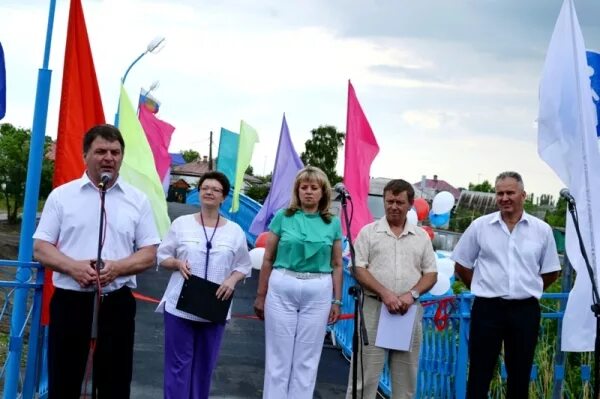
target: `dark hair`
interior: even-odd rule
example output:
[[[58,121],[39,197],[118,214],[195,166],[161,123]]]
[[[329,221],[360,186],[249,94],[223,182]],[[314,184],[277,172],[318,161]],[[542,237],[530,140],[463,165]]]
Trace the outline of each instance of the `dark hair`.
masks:
[[[406,181],[401,179],[395,179],[389,181],[385,186],[383,190],[384,197],[386,192],[390,192],[394,195],[398,195],[402,192],[406,191],[409,203],[412,205],[414,201],[415,194],[414,189],[412,185]]]
[[[121,133],[118,128],[112,125],[108,124],[101,124],[93,127],[86,132],[83,139],[83,153],[86,154],[89,150],[93,142],[98,136],[110,142],[118,141],[120,144],[122,152],[124,152],[125,144]]]
[[[229,181],[225,174],[217,171],[211,171],[204,174],[200,179],[198,185],[199,190],[205,180],[210,179],[215,180],[219,182],[223,188],[223,197],[227,197],[229,193],[231,186]]]

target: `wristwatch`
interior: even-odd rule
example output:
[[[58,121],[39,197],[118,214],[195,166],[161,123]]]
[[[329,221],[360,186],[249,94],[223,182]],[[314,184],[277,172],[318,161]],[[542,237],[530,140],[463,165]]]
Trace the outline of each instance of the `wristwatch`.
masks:
[[[419,299],[420,295],[419,291],[414,289],[413,289],[409,291],[411,295],[415,301]]]

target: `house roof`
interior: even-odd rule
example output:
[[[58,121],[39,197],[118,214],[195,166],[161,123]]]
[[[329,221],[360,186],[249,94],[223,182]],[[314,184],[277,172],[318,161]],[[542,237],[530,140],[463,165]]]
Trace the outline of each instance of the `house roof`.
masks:
[[[444,180],[439,179],[435,178],[433,179],[425,179],[424,192],[431,191],[434,196],[438,193],[442,191],[447,191],[451,193],[454,197],[455,201],[459,199],[460,195],[460,190],[456,188]],[[422,181],[413,184],[414,187],[421,188]]]

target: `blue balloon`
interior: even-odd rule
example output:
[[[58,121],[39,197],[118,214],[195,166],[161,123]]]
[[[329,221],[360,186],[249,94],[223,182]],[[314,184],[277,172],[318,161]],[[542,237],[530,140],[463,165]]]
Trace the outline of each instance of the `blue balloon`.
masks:
[[[434,211],[430,211],[429,217],[429,221],[432,226],[435,227],[439,227],[443,226],[447,224],[450,218],[450,212],[448,212],[444,214],[436,214],[432,212]]]

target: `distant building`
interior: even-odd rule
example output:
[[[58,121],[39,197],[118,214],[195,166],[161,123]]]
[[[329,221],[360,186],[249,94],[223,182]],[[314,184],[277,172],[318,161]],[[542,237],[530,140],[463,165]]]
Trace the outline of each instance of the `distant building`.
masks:
[[[461,192],[460,190],[444,180],[440,180],[437,175],[433,175],[433,179],[428,179],[424,176],[421,182],[413,183],[413,187],[420,190],[421,197],[431,202],[437,193],[444,191],[450,192],[455,197],[455,203],[459,199]]]

